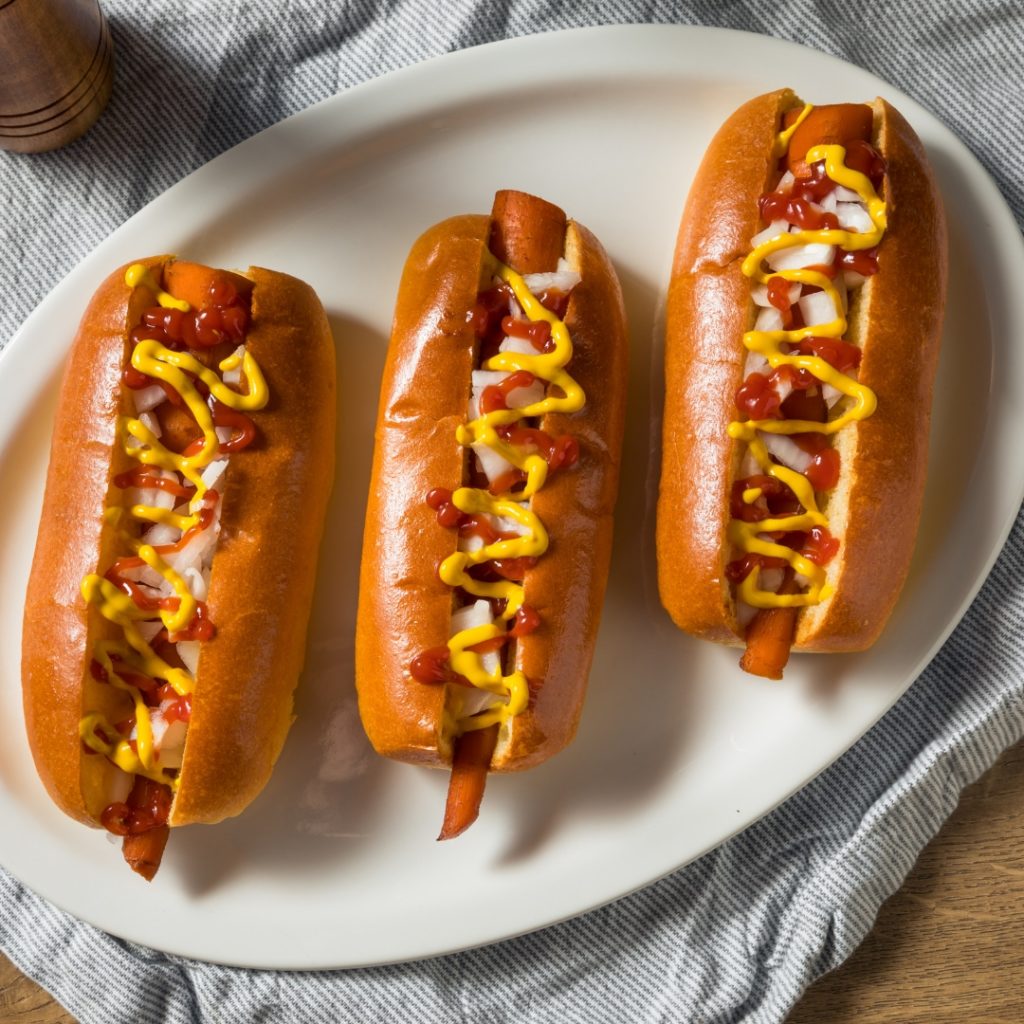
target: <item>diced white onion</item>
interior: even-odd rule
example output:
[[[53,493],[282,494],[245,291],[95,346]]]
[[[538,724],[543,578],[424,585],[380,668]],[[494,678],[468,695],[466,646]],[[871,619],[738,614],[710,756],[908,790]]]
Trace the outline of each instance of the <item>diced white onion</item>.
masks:
[[[206,578],[203,573],[194,567],[190,566],[181,574],[190,592],[195,599],[199,601],[205,601],[208,594],[208,586]]]
[[[836,185],[832,193],[835,197],[837,201],[842,203],[849,202],[862,202],[861,197],[857,192],[840,185]]]
[[[770,371],[770,365],[767,359],[761,352],[752,351],[748,351],[744,368],[744,378],[755,372],[767,375]]]
[[[122,570],[120,574],[123,578],[150,588],[153,593],[147,593],[147,596],[158,597],[173,596],[173,589],[167,580],[147,564]]]
[[[164,557],[165,561],[180,575],[191,567],[199,569],[207,556],[212,557],[212,552],[215,547],[218,529],[212,525],[209,529],[200,531],[191,537],[185,545],[179,551],[167,553]]]
[[[118,771],[108,773],[109,783],[106,793],[107,803],[122,803],[127,801],[134,784],[134,776],[119,769]],[[118,839],[110,833],[106,833],[109,839]]]
[[[472,445],[473,450],[476,455],[481,470],[487,477],[488,481],[492,483],[510,470],[514,468],[513,464],[509,462],[502,456],[483,442],[477,442]]]
[[[177,652],[183,663],[190,673],[195,677],[197,670],[200,651],[200,643],[197,641],[183,641],[179,642],[175,645]]]
[[[795,177],[791,171],[787,170],[782,176],[775,190],[777,192],[786,194],[790,192],[795,182]]]
[[[837,203],[836,215],[842,228],[846,230],[861,233],[867,233],[873,230],[874,226],[870,216],[864,206],[859,203]]]
[[[751,244],[752,248],[756,248],[768,241],[788,232],[789,224],[784,220],[780,219],[772,222],[769,226],[758,233],[751,240]]]
[[[230,427],[224,426],[217,426],[215,429],[215,433],[218,439],[221,443],[225,443],[231,439],[232,431]]]
[[[138,416],[139,421],[157,438],[161,438],[161,429],[158,420],[153,416],[151,412],[143,412]]]
[[[144,543],[155,547],[175,543],[181,538],[181,531],[175,527],[165,523],[156,523],[145,532],[141,538]]]
[[[462,631],[491,623],[493,618],[489,601],[483,600],[479,600],[458,609],[452,614],[450,622],[451,628],[451,637]]]
[[[461,552],[470,553],[480,550],[484,545],[484,541],[482,537],[477,534],[471,534],[466,536],[459,535],[458,541],[457,550]]]
[[[155,488],[129,488],[126,492],[126,501],[129,506],[137,504],[163,509],[173,509],[175,502],[175,496],[166,491]]]
[[[496,371],[474,370],[472,374],[472,391],[468,411],[469,418],[473,420],[479,417],[480,401],[485,389],[490,386],[497,386],[511,375],[506,371]],[[529,387],[521,387],[511,390],[506,397],[506,406],[511,409],[523,408],[543,400],[545,396],[545,382],[538,377]]]
[[[479,600],[471,604],[457,610],[451,616],[451,636],[455,636],[461,631],[478,627],[493,622],[489,601]],[[497,652],[489,652],[481,656],[481,664],[485,671],[492,674],[500,668],[500,660]]]
[[[218,458],[209,463],[202,471],[200,475],[203,482],[208,489],[213,489],[225,471],[229,462],[228,458]]]
[[[140,621],[136,623],[136,628],[144,640],[148,643],[158,634],[163,627],[162,621],[158,619],[150,621]]]
[[[739,473],[739,478],[745,478],[759,474],[763,472],[755,457],[748,446],[742,458]]]
[[[830,409],[843,397],[843,393],[829,384],[822,384],[822,395],[827,405]]]
[[[509,352],[537,356],[538,350],[529,339],[513,336],[505,336],[499,346],[499,352]]]
[[[798,446],[791,438],[786,435],[760,432],[762,438],[769,453],[781,463],[797,472],[803,473],[812,463],[813,457]]]
[[[784,574],[784,570],[777,568],[762,568],[759,573],[758,580],[759,588],[766,591],[776,592],[783,582]]]
[[[842,276],[845,284],[848,290],[854,290],[862,285],[866,279],[862,274],[852,270],[845,270]]]
[[[238,365],[232,369],[224,371],[222,377],[224,383],[236,387],[241,383],[242,369],[241,357],[244,355],[245,348],[244,344],[238,346],[232,354],[232,357],[237,357],[239,361]]]
[[[768,297],[768,288],[766,284],[756,284],[751,289],[751,296],[756,305],[767,308],[772,305]],[[793,282],[788,290],[788,299],[791,305],[798,300],[802,287],[801,282]]]
[[[770,306],[768,307],[759,309],[758,315],[755,321],[754,328],[757,331],[780,331],[784,329],[781,311],[774,307]]]
[[[826,292],[821,291],[801,296],[799,303],[799,307],[806,326],[813,327],[830,323],[840,315],[835,306],[833,299]]]
[[[131,392],[137,414],[147,412],[159,406],[166,398],[166,394],[161,386],[154,384]]]
[[[552,289],[568,294],[581,280],[581,275],[570,267],[563,258],[559,260],[560,269],[554,272],[529,274],[524,276],[524,282],[532,294],[537,295],[545,290]],[[565,264],[564,269],[560,268]]]
[[[742,601],[737,601],[736,606],[736,611],[738,622],[741,628],[745,630],[757,613],[757,609],[750,605]]]
[[[823,197],[818,205],[821,210],[825,212],[832,213],[836,213],[837,199],[833,190]]]
[[[831,265],[834,256],[835,246],[821,243],[810,243],[794,245],[771,253],[766,257],[767,264],[775,271],[798,269],[818,265]]]

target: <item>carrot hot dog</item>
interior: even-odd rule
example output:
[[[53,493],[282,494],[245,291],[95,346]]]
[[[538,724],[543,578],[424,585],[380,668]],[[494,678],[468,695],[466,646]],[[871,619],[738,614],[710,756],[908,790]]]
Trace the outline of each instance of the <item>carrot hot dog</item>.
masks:
[[[488,771],[528,769],[563,748],[575,734],[591,660],[608,568],[624,415],[627,345],[621,294],[613,269],[595,237],[556,207],[522,192],[498,192],[491,216],[458,216],[429,229],[414,245],[403,272],[383,380],[362,561],[356,649],[356,677],[361,715],[371,742],[380,753],[403,760],[453,769],[441,839],[459,834],[476,818]]]
[[[749,101],[728,120],[712,142],[691,188],[679,234],[667,309],[663,459],[656,527],[661,602],[681,629],[718,642],[747,644],[741,666],[750,673],[779,679],[791,650],[852,651],[870,647],[884,627],[908,572],[923,498],[932,390],[938,355],[947,278],[946,229],[941,201],[920,141],[902,116],[884,101],[813,107],[784,89]]]
[[[54,430],[41,523],[27,592],[23,636],[23,691],[28,736],[40,777],[56,803],[72,817],[124,837],[124,856],[134,870],[151,880],[159,865],[170,826],[213,821],[239,813],[265,785],[292,720],[292,694],[302,665],[319,542],[333,473],[335,396],[333,344],[324,312],[311,288],[290,276],[256,268],[237,275],[164,256],[121,267],[100,286],[83,317],[64,375]]]

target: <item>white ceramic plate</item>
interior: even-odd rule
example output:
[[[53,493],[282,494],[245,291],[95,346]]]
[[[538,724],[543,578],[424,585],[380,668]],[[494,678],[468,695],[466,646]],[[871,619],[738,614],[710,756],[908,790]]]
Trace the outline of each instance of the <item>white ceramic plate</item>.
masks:
[[[453,54],[349,91],[255,137],[184,180],[124,225],[52,292],[0,358],[0,473],[6,495],[0,566],[0,862],[51,901],[113,933],[175,953],[240,965],[304,968],[349,966],[422,957],[497,940],[571,916],[643,885],[713,847],[795,791],[855,741],[906,689],[961,616],[1005,539],[1024,487],[1015,440],[1024,434],[1022,357],[1024,257],[1016,227],[992,183],[962,145],[926,112],[866,72],[812,51],[763,37],[694,28],[623,27],[536,36]],[[39,509],[58,370],[85,302],[111,267],[154,250],[173,251],[216,265],[280,267],[311,282],[326,302],[337,341],[341,384],[340,460],[297,723],[267,792],[237,821],[175,833],[157,881],[148,887],[126,868],[115,845],[64,818],[48,801],[32,767],[21,723],[18,672],[21,607]],[[880,643],[864,656],[795,657],[781,685],[743,676],[735,653],[678,635],[657,603],[653,579],[651,449],[658,395],[657,322],[684,194],[706,144],[724,117],[748,97],[785,83],[819,102],[887,95],[904,111],[924,139],[950,205],[952,290],[936,407],[933,465],[917,562],[892,622]],[[421,229],[455,212],[486,211],[498,187],[520,187],[558,202],[601,236],[619,270],[627,298],[633,348],[628,430],[614,562],[587,708],[577,740],[567,752],[527,775],[492,778],[479,824],[456,842],[436,844],[446,776],[371,757],[355,723],[351,656],[358,560],[378,383],[397,280],[408,248]]]

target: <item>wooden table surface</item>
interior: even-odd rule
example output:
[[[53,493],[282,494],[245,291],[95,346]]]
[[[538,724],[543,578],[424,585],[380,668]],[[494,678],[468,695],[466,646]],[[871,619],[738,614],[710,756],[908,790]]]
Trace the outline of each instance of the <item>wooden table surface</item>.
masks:
[[[786,1024],[1022,1024],[1024,1020],[1024,743],[1005,753],[989,773],[967,790],[955,814],[924,852],[901,890],[886,903],[870,936],[847,963],[809,988]],[[0,954],[0,1024],[75,1024],[74,1019]]]

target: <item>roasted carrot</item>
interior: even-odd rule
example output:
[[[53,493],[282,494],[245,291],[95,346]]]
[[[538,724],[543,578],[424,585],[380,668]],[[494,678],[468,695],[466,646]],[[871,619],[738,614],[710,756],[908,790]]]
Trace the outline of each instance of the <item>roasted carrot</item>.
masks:
[[[477,820],[489,769],[498,734],[498,725],[487,728],[473,731],[464,734],[456,740],[443,824],[438,840],[445,840],[458,836]]]
[[[159,868],[170,830],[166,824],[135,835],[129,835],[124,838],[122,849],[124,858],[132,870],[144,877],[147,881],[151,881]]]

